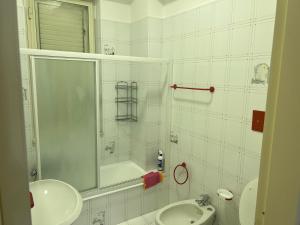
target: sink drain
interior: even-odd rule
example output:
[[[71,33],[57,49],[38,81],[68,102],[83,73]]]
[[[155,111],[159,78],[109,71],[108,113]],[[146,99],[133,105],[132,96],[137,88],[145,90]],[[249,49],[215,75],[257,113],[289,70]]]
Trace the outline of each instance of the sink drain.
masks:
[[[194,224],[195,222],[196,221],[192,220],[191,219],[190,224]]]

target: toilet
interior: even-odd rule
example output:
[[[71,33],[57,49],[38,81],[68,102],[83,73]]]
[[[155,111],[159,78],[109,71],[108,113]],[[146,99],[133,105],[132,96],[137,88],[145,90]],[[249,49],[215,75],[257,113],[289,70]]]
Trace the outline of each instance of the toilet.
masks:
[[[239,216],[240,224],[243,225],[254,225],[255,223],[255,217],[256,203],[258,184],[258,179],[254,179],[246,185],[242,193],[240,201],[239,210]]]

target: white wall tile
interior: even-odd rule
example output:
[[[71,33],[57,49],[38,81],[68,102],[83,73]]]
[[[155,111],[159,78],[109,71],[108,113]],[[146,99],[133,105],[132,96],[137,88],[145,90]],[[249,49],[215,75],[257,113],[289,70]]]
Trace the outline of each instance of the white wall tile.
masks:
[[[249,54],[250,49],[252,32],[251,26],[247,25],[245,26],[243,26],[234,28],[233,33],[231,44],[231,55],[236,56],[246,55]]]
[[[251,124],[249,124],[246,126],[245,139],[245,147],[249,152],[253,152],[257,154],[258,155],[260,155],[261,151],[263,135],[262,133],[254,131],[251,130]]]
[[[142,203],[141,199],[142,197],[142,193],[140,188],[136,188],[138,189],[132,189],[127,191],[126,194],[126,219],[128,220],[142,215]]]
[[[232,148],[228,147],[224,149],[224,157],[223,166],[223,170],[235,176],[238,176],[239,174],[239,170],[241,162],[240,154],[237,150],[236,148]]]
[[[143,207],[142,205],[143,214],[146,214],[153,211],[157,209],[158,203],[157,195],[156,191],[157,187],[153,187],[153,188],[146,190],[145,191],[143,195]]]
[[[210,116],[206,119],[208,120],[207,125],[207,130],[208,130],[207,134],[208,138],[215,139],[213,140],[220,141],[222,139],[223,133],[223,122],[222,118],[219,118]]]
[[[93,224],[93,220],[94,221],[98,219],[102,219],[102,216],[104,212],[105,218],[104,217],[105,221],[106,224],[110,224],[110,215],[108,199],[107,197],[99,197],[101,198],[97,198],[90,201],[90,208],[91,206],[90,213],[90,223]]]
[[[255,157],[246,155],[244,160],[244,171],[243,175],[245,180],[250,181],[258,177],[259,173],[260,165],[260,159],[259,157]]]
[[[173,35],[176,37],[181,37],[183,33],[184,29],[183,27],[183,23],[182,16],[181,15],[177,15],[173,17]]]
[[[207,144],[208,149],[206,153],[206,162],[210,167],[215,169],[216,171],[220,165],[221,156],[220,151],[221,151],[221,147],[219,143],[212,142],[208,142],[208,146]],[[211,173],[211,172],[206,170],[206,175]],[[215,178],[216,177],[212,178],[215,179]]]
[[[89,210],[82,210],[82,211],[80,215],[72,225],[89,225],[90,223],[90,219],[89,221],[90,217],[89,214]]]
[[[266,54],[270,54],[272,50],[273,39],[274,25],[274,21],[273,20],[266,22],[258,23],[255,25],[254,34],[254,50],[253,48],[254,54],[262,54],[262,53]]]
[[[198,41],[196,41],[196,37],[195,35],[191,35],[183,38],[183,53],[182,57],[185,59],[192,59],[196,57],[197,49],[195,47],[198,43]]]
[[[126,220],[125,209],[125,193],[123,192],[119,192],[121,193],[114,194],[109,197],[109,203],[111,215],[110,216],[110,225],[115,225],[120,223]]]
[[[210,78],[210,61],[202,60],[197,63],[193,65],[195,65],[195,71],[190,71],[192,72],[188,75],[191,76],[192,76],[193,80],[192,80],[195,85],[200,86],[208,85]],[[191,83],[190,80],[186,80],[186,83]],[[193,76],[194,74],[194,78]]]
[[[232,7],[233,9],[232,3],[233,5],[232,0],[219,0],[221,1],[216,1],[215,6],[214,26],[215,27],[225,27],[229,25],[232,21]]]
[[[234,3],[233,17],[233,21],[234,23],[243,22],[250,20],[252,18],[254,9],[254,1],[252,0],[244,0],[242,1],[236,0]]]
[[[234,60],[230,61],[229,69],[228,84],[231,86],[245,86],[246,79],[248,74],[248,69],[249,61],[245,59],[237,59],[239,60]]]
[[[227,119],[225,126],[225,139],[228,144],[239,147],[242,143],[242,134],[243,128],[242,123],[238,121],[228,120]]]
[[[224,86],[226,81],[227,81],[227,77],[228,65],[229,67],[227,60],[217,60],[212,62],[211,75],[211,84],[220,86]]]
[[[213,51],[213,57],[225,57],[228,55],[229,47],[230,34],[230,30],[221,30],[223,31],[218,31],[214,33]]]
[[[266,17],[273,17],[275,16],[276,8],[276,0],[265,0],[263,1],[259,0],[255,0],[255,15],[257,18]]]
[[[197,9],[193,9],[193,10],[185,12],[182,17],[183,17],[183,33],[186,34],[194,33],[197,28],[198,21],[197,20],[197,15],[198,11]]]
[[[116,31],[117,29],[114,22],[113,21],[103,20],[102,21],[101,25],[102,33],[101,31],[102,37],[103,39],[108,40],[115,40],[116,35]]]
[[[244,93],[242,92],[235,92],[231,91],[227,93],[227,108],[226,112],[228,116],[232,117],[241,118],[244,114],[245,104]]]
[[[196,56],[199,58],[207,58],[211,56],[212,46],[212,42],[211,33],[207,33],[209,34],[201,34],[197,37],[196,38],[196,42],[199,43],[195,45],[196,51]]]
[[[223,89],[221,88],[217,88],[217,90],[213,95],[211,98],[210,102],[208,106],[208,108],[211,113],[215,113],[221,115],[224,113],[224,108],[226,104],[225,99],[225,93]],[[214,84],[213,81],[212,84]]]
[[[213,17],[210,15],[214,15],[215,11],[215,7],[213,4],[209,4],[199,8],[197,13],[196,14],[196,22],[197,20],[196,26],[196,30],[200,32],[205,32],[212,27],[214,20],[213,22]]]

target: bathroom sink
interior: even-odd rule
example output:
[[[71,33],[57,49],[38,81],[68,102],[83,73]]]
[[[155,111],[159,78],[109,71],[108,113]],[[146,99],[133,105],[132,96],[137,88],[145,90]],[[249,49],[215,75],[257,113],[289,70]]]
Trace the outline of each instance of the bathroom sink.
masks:
[[[157,213],[155,221],[156,225],[192,225],[190,224],[197,225],[213,225],[215,218],[215,211],[214,207],[210,205],[206,206],[201,206],[201,207],[197,204],[195,200],[185,200],[187,201],[182,201],[171,204],[163,208]]]
[[[69,225],[73,223],[78,217],[81,211],[82,207],[82,200],[81,196],[77,190],[70,185],[61,181],[48,179],[50,180],[42,180],[30,183],[30,190],[32,193],[34,202],[34,206],[31,210],[32,221],[32,225]]]

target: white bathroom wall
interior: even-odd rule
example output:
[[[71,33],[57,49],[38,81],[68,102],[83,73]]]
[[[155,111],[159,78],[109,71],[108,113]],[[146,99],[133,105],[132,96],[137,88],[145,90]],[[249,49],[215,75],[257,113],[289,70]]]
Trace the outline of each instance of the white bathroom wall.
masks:
[[[101,9],[101,18],[105,20],[115,21],[117,22],[126,23],[130,23],[131,21],[131,6],[128,4],[124,4],[116,2],[104,0],[100,0],[100,4],[99,6]]]
[[[227,225],[239,224],[238,219],[238,205],[241,192],[246,183],[258,176],[262,137],[262,133],[253,132],[251,128],[252,110],[265,110],[266,97],[268,85],[256,84],[251,83],[254,73],[254,67],[260,63],[270,63],[276,1],[244,0],[216,0],[184,12],[164,19],[163,56],[174,60],[173,77],[174,83],[187,86],[202,87],[215,86],[216,90],[213,95],[203,92],[193,92],[186,90],[176,90],[173,94],[173,104],[172,131],[179,136],[179,145],[173,144],[170,149],[171,159],[171,172],[175,165],[182,162],[186,162],[191,174],[190,183],[181,187],[170,181],[170,200],[175,201],[191,197],[196,197],[202,193],[208,193],[212,198],[212,203],[217,207],[218,217],[218,224]],[[235,198],[233,202],[227,203],[218,200],[216,196],[216,190],[222,187],[233,191]],[[168,10],[171,11],[171,5],[164,7]],[[172,3],[180,5],[180,1]],[[176,12],[172,8],[172,14]]]
[[[130,122],[118,122],[115,120],[116,112],[116,105],[115,101],[116,93],[115,84],[116,86],[117,81],[131,81],[130,74],[130,62],[102,61],[102,83],[103,87],[102,91],[103,101],[103,113],[104,125],[103,123],[104,132],[101,155],[101,166],[108,164],[125,161],[130,159],[130,154],[131,144],[130,139],[131,133],[130,126]],[[105,151],[105,147],[110,145],[111,141],[115,143],[113,153],[110,153],[110,151]]]
[[[130,62],[102,61],[101,65],[102,69],[103,93],[102,91],[103,101],[104,125],[104,132],[101,156],[101,164],[104,165],[129,160],[130,156],[131,143],[130,141],[131,131],[129,122],[118,122],[115,120],[116,112],[116,102],[115,104],[116,91],[115,86],[117,81],[124,81],[131,82],[130,71]],[[101,34],[101,52],[105,54],[105,48],[114,49],[114,53],[118,55],[130,55],[130,32],[131,10],[130,5],[103,0],[100,3],[101,12],[99,29]],[[114,153],[111,154],[109,151],[105,151],[105,146],[110,145],[111,141],[115,143]]]
[[[122,22],[118,22],[111,20],[109,20],[101,19],[101,33],[102,53],[106,52],[105,51],[104,49],[105,47],[114,48],[115,50],[115,54],[120,55],[130,55],[130,23]]]
[[[103,14],[98,18],[101,30],[97,37],[97,43],[108,43],[115,48],[117,54],[158,57],[162,56],[173,60],[174,83],[204,87],[213,85],[217,88],[212,98],[209,94],[177,90],[172,99],[173,108],[172,121],[172,129],[179,137],[178,145],[173,144],[169,147],[168,135],[163,134],[168,127],[166,122],[168,111],[167,85],[171,83],[166,77],[159,81],[157,77],[152,79],[146,68],[138,68],[128,63],[103,62],[103,82],[105,130],[107,134],[104,144],[112,140],[117,140],[116,154],[112,156],[106,152],[102,152],[106,163],[127,160],[129,155],[139,161],[138,154],[141,145],[154,137],[154,132],[159,132],[161,138],[144,145],[141,152],[146,153],[143,164],[150,168],[157,147],[166,148],[166,152],[170,151],[170,156],[166,160],[171,163],[170,172],[178,162],[186,161],[191,173],[190,186],[178,186],[170,180],[170,200],[174,201],[185,198],[195,197],[204,192],[209,193],[213,198],[213,204],[217,207],[220,224],[225,225],[238,224],[238,202],[242,189],[247,182],[258,175],[262,134],[251,131],[251,114],[253,109],[264,110],[266,97],[267,85],[251,84],[254,68],[259,63],[269,63],[270,59],[275,8],[275,0],[246,0],[242,2],[238,0],[178,0],[173,3],[163,6],[162,10],[157,10],[158,14],[146,12],[147,16],[133,16],[132,9],[123,4],[113,3],[101,8]],[[168,179],[164,184],[146,192],[139,188],[114,195],[86,202],[81,217],[74,223],[77,225],[98,224],[93,222],[99,212],[106,210],[106,225],[112,225],[156,209],[168,203]],[[141,115],[144,126],[134,127],[125,125],[117,125],[114,120],[114,86],[116,81],[122,79],[139,79],[143,96]],[[26,122],[26,128],[29,169],[36,167],[34,143],[32,143],[31,106],[30,98],[24,101]],[[25,7],[22,0],[18,0],[18,6],[20,46],[26,47]],[[233,203],[226,205],[216,199],[215,192],[218,187],[224,187],[233,191],[236,197]],[[29,82],[26,61],[22,59],[23,86],[28,90]],[[140,135],[135,148],[126,141],[129,133],[131,138],[133,133]],[[160,109],[155,101],[159,95],[163,96]],[[154,127],[148,130],[142,129],[150,122]],[[164,118],[158,121],[154,118],[159,112]],[[154,4],[153,9],[159,5]]]
[[[147,170],[155,168],[156,164],[157,151],[161,147],[165,148],[165,142],[160,139],[162,132],[160,115],[162,112],[162,106],[163,92],[165,89],[162,84],[167,74],[167,66],[162,66],[158,64],[128,63],[114,62],[103,61],[102,65],[104,116],[105,121],[104,128],[104,141],[101,155],[103,164],[107,164],[127,160],[132,160],[142,167]],[[114,10],[118,11],[118,8],[127,7],[122,4],[114,3],[109,10],[106,5],[102,5],[102,11],[106,11],[107,15],[101,15],[101,42],[102,50],[106,44],[116,49],[116,54],[121,55],[144,56],[161,57],[162,20],[154,18],[149,18],[145,15],[138,19],[131,19],[129,24],[125,17],[121,20],[112,16],[109,12]],[[113,225],[161,208],[169,202],[169,187],[168,176],[164,183],[152,189],[145,191],[141,188],[138,188],[87,202],[85,207],[80,217],[74,224],[79,225],[93,224],[95,218],[99,217],[99,212],[105,211],[105,225]],[[114,101],[116,94],[114,86],[117,81],[138,81],[138,122],[115,122],[116,105]],[[115,153],[111,154],[105,151],[105,145],[111,141],[116,141],[116,146]],[[160,44],[159,48],[150,47],[158,42]]]
[[[163,16],[163,7],[160,1],[158,0],[136,0],[132,2],[131,7],[131,21],[132,23],[143,19],[149,17],[158,18],[162,18]]]
[[[80,216],[72,225],[101,225],[102,223],[95,221],[99,218],[102,219],[103,211],[105,215],[104,220],[104,225],[115,225],[127,220],[146,214],[155,210],[162,207],[168,203],[168,181],[162,183],[151,189],[145,191],[144,189],[140,187],[132,189],[111,195],[94,199],[84,203],[84,206]]]
[[[131,159],[147,170],[155,169],[157,164],[157,153],[160,148],[164,151],[168,150],[163,141],[164,133],[161,129],[162,122],[161,115],[166,96],[163,95],[163,90],[165,87],[162,83],[163,79],[167,79],[168,71],[168,65],[164,64],[145,64],[137,63],[132,65],[131,69],[133,80],[137,81],[138,85],[138,122],[131,124],[132,133],[131,140]]]
[[[139,119],[138,123],[132,125],[132,149],[131,156],[134,161],[148,170],[156,167],[157,152],[159,148],[166,152],[167,150],[163,140],[165,131],[162,130],[162,121],[161,114],[164,106],[163,103],[166,96],[162,96],[165,89],[164,82],[170,74],[168,70],[168,65],[150,64],[133,64],[131,68],[131,72],[134,80],[138,82],[139,89],[138,90],[139,99],[138,110]],[[152,57],[161,57],[162,51],[162,19],[149,16],[147,15],[153,15],[148,7],[149,7],[151,1],[144,1],[145,15],[136,16],[134,20],[131,24],[131,56]],[[134,1],[132,7],[133,12],[142,7],[141,2],[137,1]],[[158,7],[156,5],[152,7]]]
[[[108,62],[102,62],[102,68],[104,81],[103,86],[104,107],[105,115],[105,123],[104,128],[105,132],[104,139],[104,147],[102,150],[102,162],[106,164],[131,159],[146,169],[151,169],[155,168],[155,157],[159,147],[160,113],[160,103],[157,101],[153,107],[153,98],[160,98],[161,88],[160,89],[161,70],[160,65],[150,64],[152,65]],[[105,46],[114,47],[117,55],[123,55],[161,57],[162,20],[147,17],[149,10],[139,1],[135,1],[131,6],[131,13],[136,20],[135,10],[141,15],[141,19],[131,23],[118,22],[114,17],[107,15],[101,18],[101,33],[102,53],[104,51]],[[117,81],[137,81],[139,101],[138,106],[138,123],[115,122],[114,118],[116,110],[114,99],[116,94],[114,87]],[[114,11],[114,6],[116,11],[123,7],[125,9],[128,5],[118,3],[114,3],[108,7],[106,3],[101,6],[103,11]],[[116,151],[112,154],[104,151],[106,145],[112,141],[116,143]],[[152,116],[150,121],[148,115],[157,115],[157,117]],[[144,4],[150,5],[146,0]],[[137,11],[138,8],[143,10]]]
[[[162,124],[166,126],[166,122],[162,122],[160,115],[166,111],[165,108],[167,95],[164,91],[166,90],[164,81],[167,79],[167,66],[158,64],[129,63],[113,62],[104,61],[102,64],[104,109],[104,117],[105,121],[104,132],[104,145],[102,149],[102,162],[106,164],[131,159],[146,170],[155,168],[158,148],[164,148],[167,153],[166,142],[160,137],[165,136]],[[110,11],[114,9],[112,6],[109,11],[106,5],[102,5],[102,12],[105,11],[108,15],[101,15],[101,41],[102,51],[104,45],[108,44],[116,49],[116,54],[149,57],[161,57],[162,29],[162,20],[152,17],[148,17],[149,11],[142,12],[146,5],[142,4],[140,10],[140,16],[132,14],[136,5],[131,7],[131,20],[129,24],[125,17],[122,21],[111,16]],[[80,217],[74,224],[79,225],[93,224],[95,218],[99,217],[99,213],[105,210],[105,225],[114,225],[119,223],[155,210],[164,206],[169,203],[169,191],[168,172],[165,181],[161,184],[152,189],[145,191],[141,188],[138,188],[109,196],[88,201]],[[138,122],[116,122],[115,119],[116,106],[114,101],[115,95],[114,85],[121,80],[138,82]],[[116,151],[113,155],[104,151],[104,146],[112,140],[116,142]],[[114,3],[115,8],[126,7],[118,3]]]
[[[133,56],[156,57],[161,57],[162,51],[162,19],[151,17],[146,17],[146,18],[136,21],[131,24],[131,55]]]
[[[213,2],[217,0],[174,0],[176,1],[171,1],[167,4],[164,5],[163,10],[163,17],[165,18],[181,13],[197,8],[203,5],[205,5]]]
[[[115,122],[116,110],[115,100],[116,94],[115,86],[117,81],[121,80],[126,81],[130,81],[130,62],[102,61],[101,65],[103,90],[102,88],[103,103],[104,135],[102,139],[101,158],[101,165],[104,165],[129,160],[130,152],[130,126],[128,122],[121,123]],[[114,49],[114,54],[121,55],[130,55],[130,32],[131,10],[130,5],[120,3],[111,1],[98,0],[95,5],[97,14],[96,17],[96,33],[97,53],[105,53],[105,48]],[[110,143],[114,142],[114,147],[112,155],[109,151],[105,151],[105,147],[112,144]]]
[[[131,44],[131,55],[136,56],[161,57],[162,27],[163,8],[161,3],[157,0],[142,0],[140,1],[133,1],[131,8]]]
[[[115,54],[120,55],[130,55],[130,36],[131,14],[131,6],[126,4],[104,0],[101,0],[97,7],[100,8],[100,14],[99,18],[100,20],[99,25],[96,29],[100,31],[100,38],[99,42],[101,43],[101,52],[104,53],[104,48],[114,48]]]

